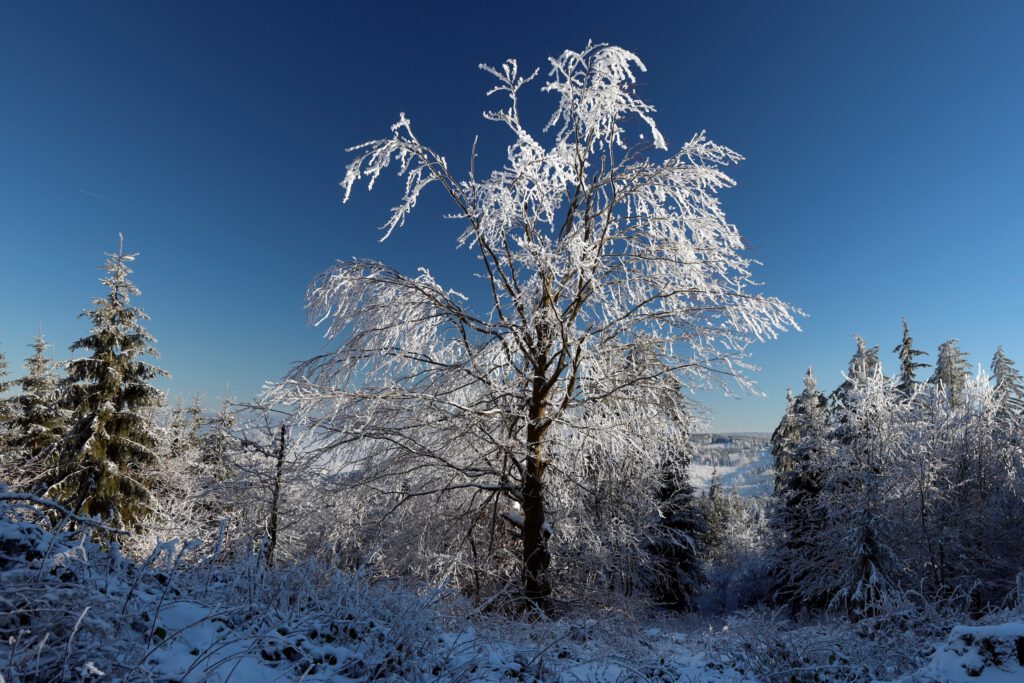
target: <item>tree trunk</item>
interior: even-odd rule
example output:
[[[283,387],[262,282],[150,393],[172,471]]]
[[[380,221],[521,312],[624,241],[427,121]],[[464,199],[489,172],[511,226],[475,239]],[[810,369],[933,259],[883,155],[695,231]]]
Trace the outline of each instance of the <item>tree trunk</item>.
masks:
[[[526,472],[523,484],[523,503],[524,519],[522,533],[523,539],[524,586],[526,599],[541,610],[546,610],[549,605],[551,589],[548,573],[550,558],[547,541],[549,533],[545,525],[544,487],[542,479],[543,467],[540,444],[532,444],[532,453],[527,460]]]
[[[278,448],[275,454],[276,464],[272,492],[271,508],[268,523],[268,543],[265,556],[266,563],[269,568],[274,567],[274,555],[278,541],[279,525],[280,492],[283,476],[283,470],[287,445],[286,438],[286,426],[281,424]]]
[[[543,383],[539,376],[534,380],[534,389],[530,409],[530,421],[527,427],[527,445],[530,453],[527,457],[522,489],[524,521],[522,531],[523,545],[524,591],[527,601],[537,608],[546,611],[550,603],[551,586],[548,573],[550,558],[547,541],[550,533],[545,523],[544,489],[543,478],[545,466],[544,460],[543,437],[547,427],[545,422],[546,410],[542,389]]]

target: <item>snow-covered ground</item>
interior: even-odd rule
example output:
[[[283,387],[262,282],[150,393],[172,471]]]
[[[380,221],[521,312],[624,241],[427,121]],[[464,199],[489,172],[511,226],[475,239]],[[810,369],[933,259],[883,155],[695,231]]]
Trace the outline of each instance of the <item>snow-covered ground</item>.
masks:
[[[948,627],[927,614],[901,616],[899,623],[833,621],[794,626],[770,613],[743,613],[711,625],[694,620],[643,620],[611,612],[568,615],[558,620],[515,620],[477,613],[465,601],[445,590],[418,590],[330,570],[314,562],[268,572],[256,556],[225,561],[214,550],[173,541],[158,546],[145,562],[121,557],[116,543],[98,544],[83,533],[47,530],[37,512],[26,504],[6,501],[0,486],[0,682],[15,683],[50,681],[173,681],[257,683],[276,681],[570,681],[574,682],[677,681],[857,681],[880,680],[1008,682],[1024,680],[1024,627],[1018,615],[997,625]]]

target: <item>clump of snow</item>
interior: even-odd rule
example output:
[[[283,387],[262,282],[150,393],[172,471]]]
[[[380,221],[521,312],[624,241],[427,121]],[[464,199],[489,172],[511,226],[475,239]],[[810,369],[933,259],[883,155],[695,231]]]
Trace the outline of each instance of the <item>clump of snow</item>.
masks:
[[[940,681],[951,683],[969,682],[988,683],[1018,683],[1024,680],[1024,623],[1014,622],[1002,624],[985,626],[960,625],[953,628],[945,643],[938,646],[930,664],[916,675],[917,680]]]

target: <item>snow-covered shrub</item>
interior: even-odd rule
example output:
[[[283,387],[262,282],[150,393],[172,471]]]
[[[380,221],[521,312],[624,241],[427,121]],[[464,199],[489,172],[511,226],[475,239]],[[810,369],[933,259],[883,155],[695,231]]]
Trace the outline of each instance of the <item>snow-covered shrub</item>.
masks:
[[[69,680],[176,681],[380,680],[405,681],[607,681],[703,679],[703,664],[676,638],[649,630],[621,615],[595,620],[586,617],[531,623],[481,615],[458,593],[407,587],[391,582],[372,582],[369,572],[341,573],[316,559],[270,568],[259,551],[218,562],[203,554],[202,543],[165,542],[138,561],[122,555],[111,531],[101,531],[95,540],[87,530],[67,531],[63,522],[50,529],[46,511],[64,514],[46,501],[5,493],[0,496],[0,677],[11,683]]]

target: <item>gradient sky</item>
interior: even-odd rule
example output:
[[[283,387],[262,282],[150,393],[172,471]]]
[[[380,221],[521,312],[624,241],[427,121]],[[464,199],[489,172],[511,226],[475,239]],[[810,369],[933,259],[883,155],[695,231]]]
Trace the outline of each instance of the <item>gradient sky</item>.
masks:
[[[799,386],[804,368],[812,364],[827,390],[840,383],[857,332],[882,348],[890,371],[903,315],[923,349],[957,336],[973,362],[987,365],[997,344],[1023,363],[1022,272],[1024,197],[1024,2],[649,3],[570,3],[364,3],[0,3],[0,347],[17,367],[41,325],[61,359],[88,325],[75,317],[101,290],[98,267],[124,231],[128,250],[140,252],[135,277],[170,379],[162,384],[174,398],[201,391],[210,405],[222,396],[247,397],[323,346],[320,332],[306,326],[302,304],[306,283],[338,257],[380,258],[408,272],[424,264],[447,286],[472,290],[466,255],[454,252],[459,225],[439,218],[445,206],[436,194],[424,201],[408,224],[382,245],[377,230],[401,190],[390,181],[342,206],[340,188],[349,145],[384,135],[401,110],[408,113],[420,137],[455,161],[466,158],[475,133],[499,153],[508,141],[480,117],[490,80],[476,65],[516,57],[522,67],[546,66],[546,56],[596,40],[621,45],[638,53],[650,69],[639,84],[671,146],[701,130],[748,157],[733,173],[740,185],[722,195],[725,208],[748,242],[767,292],[805,309],[804,331],[753,349],[765,398],[706,397],[717,430],[771,430],[782,411],[786,386]],[[532,91],[528,99],[537,120],[553,103],[553,96]]]

